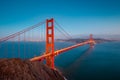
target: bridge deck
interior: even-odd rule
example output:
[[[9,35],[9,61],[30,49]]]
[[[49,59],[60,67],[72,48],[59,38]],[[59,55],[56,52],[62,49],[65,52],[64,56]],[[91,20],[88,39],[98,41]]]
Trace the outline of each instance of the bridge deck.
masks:
[[[55,56],[62,53],[63,52],[70,50],[74,48],[88,44],[92,43],[96,43],[92,41],[87,40],[89,41],[82,42],[69,47],[58,50],[53,53],[55,54],[48,53],[50,54],[44,54],[40,56],[35,57],[30,59],[30,61],[37,61],[45,59],[47,57],[51,56]]]

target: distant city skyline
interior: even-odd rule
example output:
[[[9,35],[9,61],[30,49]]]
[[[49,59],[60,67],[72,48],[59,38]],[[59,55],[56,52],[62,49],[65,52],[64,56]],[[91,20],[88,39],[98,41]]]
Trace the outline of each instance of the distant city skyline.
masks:
[[[0,0],[0,12],[1,10],[0,17],[0,38],[7,36],[10,34],[14,33],[33,25],[44,20],[48,19],[53,18],[68,32],[73,36],[78,35],[87,35],[91,34],[98,35],[103,35],[103,37],[109,35],[108,37],[112,36],[111,37],[111,38],[120,39],[119,37],[120,33],[120,4],[119,6],[120,0],[58,0],[60,1],[52,0]]]

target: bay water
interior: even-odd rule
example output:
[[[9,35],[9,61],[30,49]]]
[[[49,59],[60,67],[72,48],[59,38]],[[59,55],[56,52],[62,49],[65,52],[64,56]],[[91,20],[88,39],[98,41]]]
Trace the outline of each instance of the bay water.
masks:
[[[103,42],[105,43],[100,43],[95,45],[94,48],[90,48],[89,45],[85,45],[68,51],[61,54],[55,57],[55,65],[57,69],[61,71],[61,73],[65,76],[67,80],[120,80],[120,42]],[[5,43],[0,45],[0,58],[16,58],[29,59],[35,56],[38,56],[44,53],[45,51],[45,42],[19,42],[19,45],[18,42],[7,42]],[[56,50],[67,47],[73,45],[74,45],[74,43],[68,42],[56,42],[55,45],[55,50]]]

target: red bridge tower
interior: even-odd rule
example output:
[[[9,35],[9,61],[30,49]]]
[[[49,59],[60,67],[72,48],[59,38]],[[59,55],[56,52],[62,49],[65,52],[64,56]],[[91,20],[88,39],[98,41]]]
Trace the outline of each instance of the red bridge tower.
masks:
[[[53,69],[54,69],[54,19],[53,18],[49,20],[47,18],[46,23],[46,53],[44,54],[53,54],[51,56],[47,57],[46,58],[46,64]]]

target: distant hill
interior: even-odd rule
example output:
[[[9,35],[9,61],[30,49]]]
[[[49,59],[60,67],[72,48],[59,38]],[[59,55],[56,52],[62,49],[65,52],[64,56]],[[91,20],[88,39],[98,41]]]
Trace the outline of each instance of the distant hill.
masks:
[[[56,39],[56,41],[67,42],[72,42],[79,43],[87,40],[89,39],[81,39],[75,38],[77,39]],[[95,43],[107,42],[116,41],[114,40],[101,39],[97,38],[98,39],[93,39],[97,42]]]

